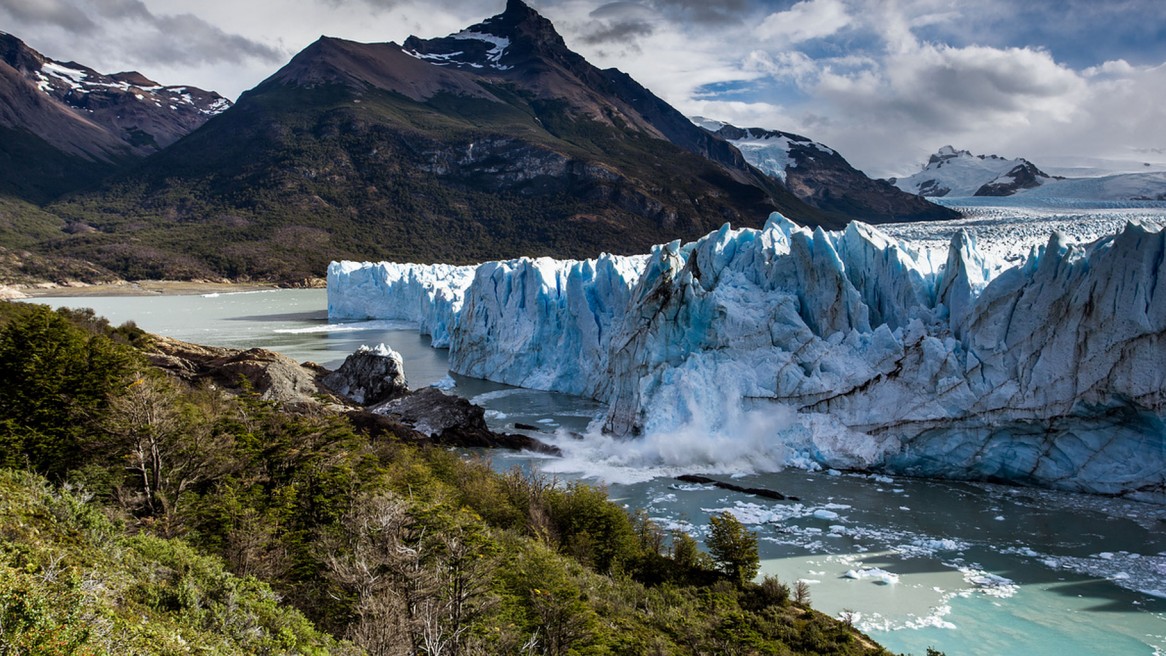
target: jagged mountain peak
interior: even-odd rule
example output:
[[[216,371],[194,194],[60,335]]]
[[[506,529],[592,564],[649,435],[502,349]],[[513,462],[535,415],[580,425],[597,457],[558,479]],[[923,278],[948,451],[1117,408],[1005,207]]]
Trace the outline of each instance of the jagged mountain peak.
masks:
[[[958,150],[948,144],[930,156],[926,165],[918,172],[908,177],[892,180],[893,184],[907,192],[931,197],[956,196],[1009,196],[1020,190],[1034,188],[1043,184],[1052,178],[1029,161],[1023,158],[1008,159],[997,155],[975,155],[967,150]]]
[[[219,94],[188,86],[164,86],[133,70],[107,75],[78,62],[57,60],[47,57],[10,33],[0,33],[0,156],[0,163],[7,161],[20,163],[10,169],[20,175],[16,181],[0,176],[0,190],[14,188],[17,195],[39,200],[98,175],[135,159],[153,153],[181,138],[232,104]]]
[[[503,12],[448,36],[427,39],[411,36],[401,46],[407,54],[436,65],[475,71],[487,71],[502,72],[524,67],[533,60],[556,62],[572,67],[583,63],[583,58],[570,50],[551,22],[529,6],[519,0],[511,0]]]

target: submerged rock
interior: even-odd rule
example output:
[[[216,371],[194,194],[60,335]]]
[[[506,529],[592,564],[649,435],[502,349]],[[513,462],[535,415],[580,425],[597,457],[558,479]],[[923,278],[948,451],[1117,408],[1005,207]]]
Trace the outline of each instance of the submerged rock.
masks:
[[[721,481],[700,475],[686,474],[675,477],[680,481],[695,484],[711,485],[718,488],[775,500],[800,501],[799,497],[786,495],[771,489],[766,488],[741,486],[728,482]]]
[[[402,397],[385,402],[370,409],[370,414],[388,418],[403,425],[420,434],[424,439],[441,445],[474,448],[502,448],[533,451],[556,455],[561,455],[558,449],[525,435],[498,433],[491,430],[486,423],[484,409],[459,396],[449,395],[436,388],[427,387]]]

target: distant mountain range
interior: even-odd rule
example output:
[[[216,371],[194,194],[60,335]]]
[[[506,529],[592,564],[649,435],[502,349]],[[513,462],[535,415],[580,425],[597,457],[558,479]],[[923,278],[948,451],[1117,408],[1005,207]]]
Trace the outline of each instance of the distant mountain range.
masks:
[[[1021,196],[1035,198],[1116,201],[1166,200],[1166,171],[1150,170],[1144,172],[1104,174],[1104,170],[1080,169],[1103,174],[1078,177],[1068,177],[1048,174],[1025,158],[1008,159],[994,155],[974,155],[968,151],[945,146],[930,157],[925,167],[917,173],[907,177],[889,180],[898,188],[910,193],[933,197],[960,197]]]
[[[902,190],[883,180],[872,179],[850,165],[844,157],[835,150],[801,135],[762,128],[740,128],[723,122],[701,117],[692,117],[693,122],[736,146],[749,163],[777,179],[799,199],[822,210],[840,213],[865,222],[874,223],[953,219],[959,217],[958,213],[925,200],[915,193]]]

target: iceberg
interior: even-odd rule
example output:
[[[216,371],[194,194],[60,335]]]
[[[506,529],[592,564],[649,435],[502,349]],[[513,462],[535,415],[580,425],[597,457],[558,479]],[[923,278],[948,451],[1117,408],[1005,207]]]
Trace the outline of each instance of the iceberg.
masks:
[[[516,385],[588,396],[608,404],[601,429],[616,436],[663,436],[693,427],[720,434],[764,425],[788,464],[837,469],[875,470],[918,476],[1005,481],[1098,493],[1160,498],[1166,493],[1166,299],[1166,232],[1134,222],[1115,234],[1081,246],[1056,233],[1011,268],[981,254],[972,235],[960,230],[950,240],[945,257],[857,222],[838,232],[809,230],[774,213],[762,230],[722,228],[691,244],[665,243],[644,257],[561,262],[544,258],[487,263],[472,269],[410,265],[334,263],[329,270],[329,308],[332,318],[411,318],[450,348],[451,371]],[[764,415],[782,418],[768,425],[755,419]]]

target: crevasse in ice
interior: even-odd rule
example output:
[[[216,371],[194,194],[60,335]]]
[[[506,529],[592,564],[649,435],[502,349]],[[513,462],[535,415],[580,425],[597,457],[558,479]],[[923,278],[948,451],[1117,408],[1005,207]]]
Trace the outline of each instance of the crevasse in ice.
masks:
[[[723,228],[691,244],[667,243],[643,258],[602,257],[584,262],[526,259],[483,264],[475,269],[411,265],[334,263],[329,270],[329,311],[332,318],[397,318],[414,320],[441,345],[449,345],[452,371],[516,385],[591,396],[609,404],[601,427],[617,435],[660,434],[697,422],[711,431],[737,431],[742,412],[791,418],[770,429],[791,463],[840,468],[879,469],[912,475],[1003,480],[1102,493],[1161,494],[1166,487],[1166,278],[1164,233],[1137,224],[1088,245],[1069,244],[1056,234],[1019,264],[1003,271],[980,255],[973,238],[963,231],[952,237],[945,260],[858,222],[839,232],[803,229],[775,213],[763,230]]]

